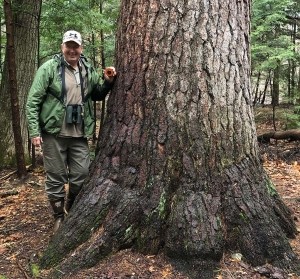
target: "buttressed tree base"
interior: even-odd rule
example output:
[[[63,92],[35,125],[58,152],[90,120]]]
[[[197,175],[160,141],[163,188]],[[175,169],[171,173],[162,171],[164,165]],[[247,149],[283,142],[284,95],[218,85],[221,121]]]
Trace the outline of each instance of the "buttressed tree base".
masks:
[[[178,1],[150,0],[131,1],[123,0],[121,4],[116,54],[118,77],[108,101],[107,117],[101,131],[98,145],[99,151],[92,165],[90,176],[60,231],[53,237],[41,261],[43,268],[55,267],[66,273],[94,265],[108,255],[124,248],[131,248],[147,254],[165,253],[191,278],[211,278],[223,255],[226,251],[239,252],[251,265],[261,265],[267,262],[282,268],[299,272],[299,263],[288,242],[288,237],[295,237],[296,229],[290,211],[283,203],[265,172],[259,158],[255,126],[251,104],[249,43],[250,1],[215,0],[211,1],[197,0]]]

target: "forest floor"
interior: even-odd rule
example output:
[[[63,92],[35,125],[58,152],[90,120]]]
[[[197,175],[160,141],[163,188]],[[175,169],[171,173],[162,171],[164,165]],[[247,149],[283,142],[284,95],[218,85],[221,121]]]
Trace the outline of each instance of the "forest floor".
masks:
[[[53,222],[50,209],[44,191],[44,172],[42,167],[39,167],[29,173],[29,177],[23,181],[17,180],[14,174],[8,175],[12,170],[4,170],[0,172],[0,279],[22,279],[45,278],[43,274],[47,273],[40,270],[36,264],[37,260],[43,252],[52,235],[52,228]],[[127,278],[138,279],[189,279],[175,269],[166,257],[160,256],[145,256],[125,249],[103,261],[94,267],[71,276],[66,275],[62,278],[83,279],[123,279]],[[300,142],[293,142],[280,141],[260,146],[265,168],[276,187],[283,200],[291,210],[299,232],[300,230]],[[235,254],[228,254],[223,257],[220,268],[216,273],[215,279],[248,279],[252,278],[299,279],[295,274],[288,274],[270,265],[259,267],[252,267]],[[290,243],[295,253],[300,257],[300,232],[295,239],[291,239]]]

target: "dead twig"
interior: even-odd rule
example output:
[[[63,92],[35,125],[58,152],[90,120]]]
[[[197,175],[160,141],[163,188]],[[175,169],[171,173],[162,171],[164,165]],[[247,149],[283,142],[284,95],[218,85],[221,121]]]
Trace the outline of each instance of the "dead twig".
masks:
[[[11,172],[0,178],[0,181],[5,180],[13,175],[17,173],[17,170],[15,170]]]
[[[21,265],[19,261],[16,259],[16,263],[21,272],[23,273],[25,278],[27,279],[31,279],[31,278],[24,269]]]
[[[7,174],[0,178],[0,182],[5,180],[12,176],[13,175],[17,173],[17,170],[15,170]],[[33,165],[28,165],[27,167],[26,165],[26,170],[30,170],[28,169]]]
[[[0,198],[3,198],[9,196],[16,195],[20,192],[16,190],[9,190],[1,193],[0,191]]]

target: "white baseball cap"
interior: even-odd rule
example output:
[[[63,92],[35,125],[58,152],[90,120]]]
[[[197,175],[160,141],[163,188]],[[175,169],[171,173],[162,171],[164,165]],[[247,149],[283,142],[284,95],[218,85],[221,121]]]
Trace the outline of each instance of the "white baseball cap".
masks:
[[[82,45],[82,41],[81,34],[79,32],[72,30],[70,30],[66,32],[63,37],[63,43],[70,41],[74,41],[75,42],[79,45]]]

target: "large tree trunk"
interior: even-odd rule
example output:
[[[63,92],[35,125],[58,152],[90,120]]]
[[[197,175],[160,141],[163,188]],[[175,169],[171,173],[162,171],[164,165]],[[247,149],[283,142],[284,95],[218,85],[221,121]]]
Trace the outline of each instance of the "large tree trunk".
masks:
[[[38,40],[39,40],[38,31],[41,0],[17,0],[12,2],[14,17],[14,35],[16,62],[16,70],[18,85],[17,89],[20,107],[21,129],[22,143],[25,150],[27,147],[27,141],[28,135],[25,114],[25,106],[27,94],[31,85],[34,74],[37,64]],[[0,166],[13,161],[12,158],[15,152],[14,147],[14,141],[12,129],[12,125],[11,108],[9,94],[8,63],[8,57],[6,57],[4,64],[4,71],[1,82],[0,99],[1,110],[0,115],[0,128],[1,132],[0,137]]]
[[[213,1],[193,0],[184,1],[144,0],[134,1],[122,0],[117,46],[118,78],[108,101],[108,115],[102,129],[98,154],[91,169],[91,175],[60,231],[54,236],[42,260],[42,267],[57,265],[57,269],[66,273],[85,267],[91,266],[110,253],[130,247],[146,253],[165,253],[176,261],[182,267],[186,267],[191,278],[212,278],[213,271],[226,251],[240,251],[246,260],[255,265],[271,262],[280,267],[294,270],[296,259],[286,236],[293,237],[296,231],[290,212],[282,202],[260,163],[250,94],[249,27],[249,1],[217,0]]]

